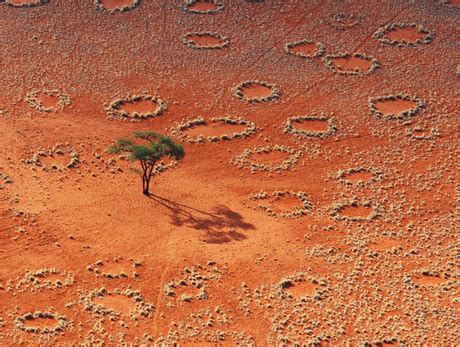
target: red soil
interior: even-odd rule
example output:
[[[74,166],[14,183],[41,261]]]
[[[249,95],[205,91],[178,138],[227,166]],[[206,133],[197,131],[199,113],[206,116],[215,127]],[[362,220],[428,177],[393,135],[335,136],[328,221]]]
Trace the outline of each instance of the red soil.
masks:
[[[367,71],[371,68],[372,64],[370,60],[352,56],[348,58],[335,58],[331,59],[332,64],[339,70],[345,71],[349,71],[357,69],[361,71]]]
[[[364,171],[355,172],[345,175],[344,179],[351,182],[356,183],[362,181],[364,182],[369,180],[373,178],[374,177],[372,173],[364,170]]]
[[[189,10],[190,9],[198,11],[203,11],[214,10],[218,7],[217,6],[215,3],[209,1],[203,0],[199,0],[193,4],[189,6]]]
[[[223,44],[223,41],[213,35],[207,34],[209,35],[191,35],[187,36],[190,40],[195,42],[197,47],[200,47],[215,46]]]
[[[96,297],[92,300],[93,304],[98,305],[100,304],[106,308],[120,314],[124,315],[129,316],[129,313],[135,310],[135,304],[132,299],[124,295],[118,294],[111,294],[99,297]]]
[[[258,83],[253,83],[251,84],[246,86],[242,88],[242,91],[244,95],[248,98],[263,98],[268,96],[272,94],[272,89],[263,85],[257,84]]]
[[[132,4],[133,2],[133,0],[101,0],[101,4],[108,10],[110,11],[113,10],[123,8]]]
[[[294,282],[290,282],[293,284],[286,288],[287,292],[295,297],[297,297],[312,296],[314,293],[317,287],[317,285],[313,284],[311,281],[308,280],[304,281]]]
[[[363,206],[345,206],[340,210],[339,214],[346,217],[353,217],[366,218],[372,213],[372,209],[371,207]]]
[[[328,121],[316,120],[301,120],[303,121],[298,121],[294,122],[294,127],[299,130],[309,131],[314,132],[320,132],[327,131],[329,125]]]
[[[57,95],[49,95],[44,93],[40,93],[38,97],[39,101],[42,103],[45,108],[51,107],[56,108],[58,107],[58,103],[59,99]]]
[[[416,103],[412,101],[408,100],[404,100],[399,99],[395,100],[390,100],[376,101],[375,104],[375,108],[383,114],[384,116],[389,115],[397,115],[403,112],[408,111],[416,107]]]
[[[458,106],[455,41],[460,27],[459,13],[438,1],[269,1],[253,4],[243,1],[225,1],[225,11],[204,17],[183,11],[182,1],[142,1],[135,11],[104,16],[91,1],[53,1],[35,8],[0,7],[0,67],[2,72],[0,106],[0,195],[0,346],[123,345],[196,346],[215,345],[269,346],[320,343],[333,346],[362,346],[386,338],[397,338],[395,345],[435,345],[450,346],[458,344],[458,276],[452,263],[456,258],[458,194]],[[151,197],[143,196],[139,176],[129,168],[141,167],[105,151],[115,140],[141,130],[152,130],[164,134],[181,120],[199,115],[206,118],[237,114],[261,127],[256,135],[240,140],[199,145],[183,143],[186,155],[177,167],[153,178]],[[307,64],[284,53],[285,43],[312,36],[329,51],[365,52],[382,62],[381,72],[356,79],[337,79],[319,60]],[[427,101],[426,109],[415,120],[425,127],[439,129],[442,136],[423,142],[407,135],[408,124],[369,116],[368,97],[406,92]],[[102,287],[123,290],[129,286],[155,307],[152,313],[135,321],[125,314],[116,322],[86,310],[81,298]],[[244,150],[277,144],[284,145],[304,151],[294,170],[277,173],[243,170],[229,162]],[[305,191],[313,205],[310,214],[294,219],[274,218],[247,206],[251,192],[284,190]],[[107,102],[128,95],[159,95],[168,105],[162,116],[140,122],[124,122],[107,119]],[[384,24],[409,20],[434,30],[436,41],[408,50],[377,44],[372,35]],[[282,132],[288,116],[315,114],[336,114],[337,136],[306,141]],[[67,142],[78,150],[81,161],[77,168],[49,173],[21,162],[39,148]],[[15,327],[15,317],[39,310],[65,314],[68,324],[64,331],[52,336],[25,332]],[[16,285],[26,272],[52,267],[74,274],[74,285],[34,291]],[[191,30],[228,32],[233,46],[201,54],[191,54],[178,39]],[[355,199],[383,205],[380,218],[356,223],[334,219],[329,212],[336,202]],[[234,97],[232,87],[245,80],[270,81],[283,91],[277,103],[246,103]],[[66,90],[73,104],[59,113],[36,113],[23,101],[29,90]],[[280,280],[299,272],[328,281],[303,300],[280,297]],[[375,167],[384,170],[386,178],[363,186],[343,184],[335,178],[340,169],[355,167]],[[118,265],[130,277],[109,279],[86,270],[98,259],[126,259]],[[326,19],[337,13],[361,15],[363,19],[351,31],[332,30]],[[421,269],[451,274],[449,280],[436,285],[417,284]],[[101,302],[125,313],[134,308],[125,298],[121,303],[108,297]],[[280,162],[289,155],[275,152],[266,156],[253,154],[251,160]],[[164,286],[183,277],[189,285],[174,289],[178,296],[168,296]],[[414,105],[378,105],[387,112],[398,112]],[[279,200],[280,208],[299,206],[300,202],[288,198]],[[385,239],[397,240],[403,250],[391,251],[393,244]],[[181,300],[182,293],[195,296],[191,303]],[[198,280],[206,294],[190,283]],[[365,216],[368,211],[341,211]],[[107,268],[117,270],[115,263],[108,263]],[[13,181],[4,184],[4,174]]]
[[[269,165],[273,165],[280,164],[291,156],[289,153],[277,151],[274,151],[266,153],[266,152],[252,154],[250,160],[255,162],[258,163]]]
[[[41,0],[8,0],[8,4],[9,3],[16,5],[22,5],[33,4],[37,4],[41,2]]]
[[[294,46],[290,50],[294,53],[301,53],[308,56],[313,57],[315,54],[317,50],[317,46],[316,43],[305,43]]]
[[[124,103],[120,108],[120,110],[122,110],[126,111],[130,115],[134,112],[138,113],[139,114],[146,114],[153,113],[158,109],[158,105],[157,103],[150,100],[138,100],[140,101],[128,102]]]
[[[57,319],[53,318],[35,318],[31,320],[25,320],[24,325],[27,329],[27,327],[31,327],[43,329],[48,328],[54,328],[58,323]]]
[[[392,40],[399,41],[406,40],[404,41],[416,43],[415,42],[419,39],[420,40],[422,39],[427,35],[418,31],[416,27],[410,27],[402,28],[397,27],[387,33],[388,38]]]

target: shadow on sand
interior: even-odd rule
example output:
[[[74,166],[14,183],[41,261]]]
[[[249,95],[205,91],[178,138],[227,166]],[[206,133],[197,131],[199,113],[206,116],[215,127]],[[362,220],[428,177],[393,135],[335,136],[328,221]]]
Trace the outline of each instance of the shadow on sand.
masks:
[[[235,241],[241,241],[247,239],[247,236],[237,230],[256,230],[255,226],[244,221],[241,215],[225,206],[221,205],[215,207],[213,211],[209,212],[202,210],[164,198],[154,194],[150,194],[149,198],[166,207],[171,211],[171,223],[176,226],[187,226],[205,232],[204,242],[208,243],[219,244]]]

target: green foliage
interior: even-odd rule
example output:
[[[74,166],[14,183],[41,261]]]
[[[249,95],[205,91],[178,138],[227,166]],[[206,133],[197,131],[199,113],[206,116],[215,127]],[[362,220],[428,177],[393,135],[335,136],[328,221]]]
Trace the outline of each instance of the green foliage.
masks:
[[[133,140],[125,138],[121,138],[116,141],[116,144],[109,148],[108,152],[117,154],[121,152],[128,153],[130,161],[139,161],[143,170],[138,172],[142,178],[143,184],[143,193],[149,195],[149,185],[151,177],[154,175],[154,168],[156,163],[166,156],[179,160],[185,156],[185,152],[183,146],[176,143],[170,138],[151,131],[140,131],[134,133],[133,136],[135,139],[139,139],[147,141],[147,144],[140,144]]]

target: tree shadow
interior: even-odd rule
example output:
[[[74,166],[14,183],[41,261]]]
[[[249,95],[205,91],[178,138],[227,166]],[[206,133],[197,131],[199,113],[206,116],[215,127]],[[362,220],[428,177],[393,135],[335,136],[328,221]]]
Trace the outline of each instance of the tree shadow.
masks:
[[[243,241],[248,237],[237,230],[256,230],[255,225],[245,222],[240,214],[223,205],[218,205],[210,212],[170,200],[154,194],[150,194],[149,198],[169,209],[171,213],[171,223],[176,226],[185,226],[202,231],[206,234],[202,241],[207,243],[218,244],[226,243],[234,241]]]

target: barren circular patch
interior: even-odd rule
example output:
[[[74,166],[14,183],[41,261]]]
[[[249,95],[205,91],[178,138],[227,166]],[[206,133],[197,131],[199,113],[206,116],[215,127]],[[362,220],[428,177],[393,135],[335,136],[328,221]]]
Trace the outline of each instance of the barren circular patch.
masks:
[[[48,289],[54,289],[71,286],[74,282],[74,277],[72,273],[66,271],[62,271],[55,268],[46,268],[27,272],[24,277],[20,280],[16,286],[16,289],[21,291],[25,289],[31,290]]]
[[[231,163],[241,168],[249,169],[253,172],[258,171],[268,171],[270,172],[275,171],[279,172],[292,169],[297,162],[299,158],[303,155],[303,151],[286,146],[278,145],[271,146],[268,146],[251,149],[245,149],[242,154],[232,159]],[[274,152],[277,152],[286,158],[280,162],[265,163],[260,161],[253,161],[252,158],[257,155],[269,154]]]
[[[323,298],[327,292],[328,282],[324,279],[318,279],[308,275],[303,272],[298,272],[294,274],[286,277],[281,280],[278,285],[279,296],[282,298],[294,299],[307,298],[315,298],[317,301]]]
[[[86,269],[90,272],[94,273],[98,276],[102,276],[111,279],[119,279],[126,278],[130,277],[130,273],[132,278],[138,277],[138,273],[133,270],[137,267],[140,266],[140,262],[136,261],[128,261],[118,257],[111,260],[98,260],[93,264],[88,265]]]
[[[183,10],[191,13],[198,14],[211,14],[218,13],[223,11],[225,7],[223,3],[219,1],[213,0],[187,0],[183,6]]]
[[[131,10],[135,8],[140,4],[140,0],[94,0],[97,9],[101,11],[104,11],[112,13],[115,12],[125,12]]]
[[[49,2],[49,0],[3,0],[5,1],[0,1],[0,3],[4,3],[6,5],[14,7],[33,7],[45,4]]]
[[[350,200],[337,203],[332,207],[331,211],[331,215],[335,220],[354,221],[370,221],[380,216],[381,212],[381,208],[378,204],[367,201],[359,202],[356,200]]]
[[[360,167],[355,167],[344,170],[340,170],[337,175],[337,179],[341,182],[348,185],[359,186],[364,186],[376,182],[381,181],[384,177],[383,171],[377,168],[371,167],[366,167],[358,166]]]
[[[14,321],[15,326],[20,330],[27,332],[39,334],[53,334],[64,330],[67,324],[67,318],[56,313],[55,313],[37,311],[33,313],[28,313],[22,316],[17,317]]]
[[[421,99],[415,96],[411,96],[406,94],[398,94],[394,95],[382,96],[374,98],[370,98],[368,103],[370,108],[371,113],[379,117],[383,117],[390,120],[397,119],[405,119],[416,115],[424,106],[424,104]]]
[[[189,143],[196,143],[229,141],[235,139],[243,139],[248,137],[257,131],[257,126],[252,122],[240,117],[215,117],[207,121],[202,117],[186,120],[178,124],[177,126],[170,129],[172,135],[177,137],[180,141],[185,141]]]
[[[383,43],[388,44],[402,46],[415,46],[419,44],[427,44],[431,42],[433,38],[433,34],[429,30],[423,26],[415,23],[392,23],[378,29],[374,34],[374,38]]]
[[[304,40],[291,43],[287,43],[285,46],[285,51],[289,54],[309,59],[321,56],[325,51],[324,46],[320,43],[316,43],[312,41],[308,40]]]
[[[369,74],[376,70],[380,65],[378,61],[374,57],[359,53],[342,53],[334,55],[327,55],[324,60],[326,65],[328,69],[335,73],[345,75],[362,75]]]
[[[154,307],[152,304],[145,302],[143,297],[139,291],[128,289],[123,290],[119,289],[112,290],[110,291],[105,288],[93,290],[87,295],[81,297],[81,302],[83,305],[85,310],[93,312],[96,316],[102,316],[107,315],[112,320],[116,320],[123,316],[135,319],[142,317],[148,317],[153,313]]]
[[[280,91],[278,87],[272,84],[263,81],[255,80],[249,80],[240,83],[235,87],[233,89],[233,93],[236,97],[252,103],[263,102],[268,102],[276,99],[280,97]]]
[[[158,116],[162,114],[166,108],[166,103],[158,97],[149,95],[136,95],[125,98],[113,100],[105,110],[109,118],[119,120],[125,120],[129,119],[134,120],[145,119]]]
[[[300,191],[296,192],[285,190],[283,191],[275,191],[270,195],[267,193],[262,191],[258,193],[250,194],[249,200],[260,202],[260,201],[264,202],[254,208],[262,210],[269,216],[283,218],[297,218],[307,214],[312,210],[312,206],[305,192]]]
[[[229,40],[227,37],[215,32],[189,32],[182,37],[182,40],[185,45],[193,49],[202,50],[222,49],[229,46]]]
[[[333,118],[323,115],[318,116],[314,115],[307,116],[297,116],[288,118],[283,131],[285,133],[293,134],[298,137],[303,138],[323,138],[335,133],[337,129],[333,121]]]
[[[31,92],[27,93],[25,100],[28,106],[37,110],[41,112],[56,112],[63,109],[67,106],[71,105],[72,103],[69,95],[59,90],[55,89],[56,90],[35,90]]]

